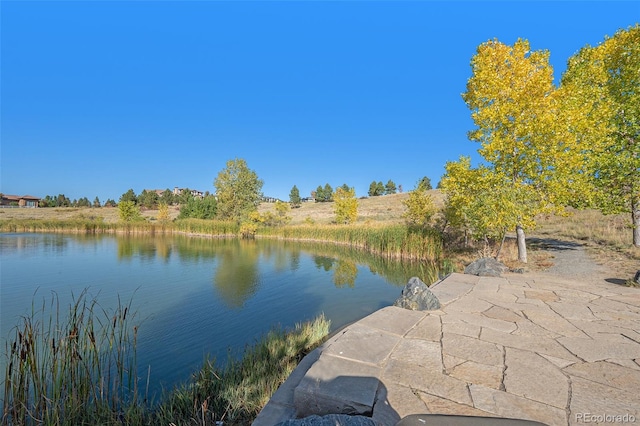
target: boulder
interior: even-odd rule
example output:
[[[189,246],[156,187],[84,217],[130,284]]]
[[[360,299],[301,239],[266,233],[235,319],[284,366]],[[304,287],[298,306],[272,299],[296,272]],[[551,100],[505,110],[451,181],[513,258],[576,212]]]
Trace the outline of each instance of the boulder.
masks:
[[[428,286],[417,277],[412,277],[402,291],[401,295],[394,303],[395,306],[411,310],[423,311],[428,310],[435,310],[440,309],[441,305],[438,299],[431,291]]]
[[[635,275],[633,281],[636,283],[634,284],[640,285],[640,270],[638,270]]]
[[[314,415],[299,419],[291,419],[280,422],[275,426],[377,426],[378,424],[369,417],[361,416],[352,416],[344,414],[329,414],[324,416]]]
[[[464,273],[467,274],[479,276],[500,277],[502,273],[506,272],[510,269],[507,266],[498,261],[493,258],[482,258],[475,261],[470,264],[465,268]]]

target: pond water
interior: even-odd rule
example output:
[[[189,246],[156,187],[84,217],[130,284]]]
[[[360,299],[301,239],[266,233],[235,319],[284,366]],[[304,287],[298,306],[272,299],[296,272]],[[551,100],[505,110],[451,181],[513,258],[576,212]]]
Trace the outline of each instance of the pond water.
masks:
[[[118,298],[126,303],[130,301],[139,323],[138,350],[138,372],[147,372],[150,365],[152,393],[184,382],[202,363],[207,354],[220,360],[226,359],[228,353],[237,354],[275,325],[290,327],[324,313],[331,322],[334,330],[393,303],[410,276],[424,276],[426,265],[405,264],[330,245],[315,245],[267,240],[210,239],[181,236],[98,236],[47,234],[0,234],[0,327],[3,351],[12,328],[19,323],[20,316],[30,315],[32,305],[41,306],[55,291],[65,312],[71,301],[85,290],[105,309],[116,307]]]

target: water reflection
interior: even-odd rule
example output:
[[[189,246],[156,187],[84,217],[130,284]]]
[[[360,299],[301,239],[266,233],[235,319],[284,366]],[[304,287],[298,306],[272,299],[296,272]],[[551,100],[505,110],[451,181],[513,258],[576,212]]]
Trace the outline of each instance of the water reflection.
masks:
[[[67,244],[67,239],[63,235],[55,234],[48,234],[44,236],[35,234],[2,234],[4,238],[1,239],[0,248],[0,255],[6,255],[16,253],[22,253],[27,254],[36,250],[42,250],[48,253],[59,253],[63,252]]]
[[[358,271],[355,262],[347,259],[339,259],[335,266],[333,277],[333,283],[338,287],[342,287],[346,286],[350,287],[354,287],[357,276]]]
[[[224,361],[228,348],[241,349],[277,323],[287,328],[323,313],[330,319],[334,330],[393,303],[400,293],[400,289],[412,275],[428,282],[427,274],[438,274],[432,265],[400,262],[341,246],[271,240],[246,240],[165,236],[26,234],[2,234],[0,238],[2,260],[0,293],[1,335],[6,336],[19,317],[30,312],[33,295],[55,292],[63,298],[88,288],[92,294],[99,296],[101,306],[108,308],[119,300],[132,298],[144,323],[140,328],[139,353],[140,371],[152,366],[152,380],[160,381],[169,386],[190,374],[202,361],[205,353]]]
[[[429,284],[437,279],[439,270],[436,264],[420,262],[402,262],[346,247],[329,244],[286,242],[270,240],[245,240],[218,238],[199,238],[184,236],[121,236],[117,238],[118,246],[118,260],[131,259],[135,257],[144,260],[160,259],[166,263],[175,255],[182,262],[202,262],[213,263],[212,282],[216,291],[230,308],[240,308],[256,291],[260,283],[260,260],[269,261],[277,272],[296,271],[300,266],[301,252],[310,255],[316,268],[319,270],[332,273],[332,282],[337,287],[355,287],[358,275],[358,265],[367,267],[371,273],[382,276],[387,281],[399,286],[405,285],[408,279],[416,275]]]
[[[228,307],[233,308],[241,308],[247,299],[256,292],[259,282],[259,276],[258,263],[260,251],[257,245],[250,241],[233,239],[225,241],[218,251],[217,263],[214,274],[213,281],[215,288]]]
[[[314,256],[313,255],[313,259],[315,264],[318,269],[322,269],[326,272],[330,271],[333,267],[333,265],[336,259],[329,257],[318,255]]]

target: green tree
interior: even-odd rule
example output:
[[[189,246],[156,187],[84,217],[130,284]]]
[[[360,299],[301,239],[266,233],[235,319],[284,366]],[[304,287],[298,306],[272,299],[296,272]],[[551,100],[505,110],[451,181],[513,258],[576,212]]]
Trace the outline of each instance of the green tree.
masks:
[[[151,191],[143,190],[138,197],[138,203],[139,205],[148,209],[152,209],[156,207],[159,197],[155,191]]]
[[[557,121],[558,105],[548,51],[530,51],[529,42],[519,39],[512,47],[493,40],[481,44],[471,62],[472,76],[462,97],[472,112],[472,118],[477,128],[469,133],[469,138],[481,144],[479,152],[489,164],[483,172],[495,174],[490,180],[498,186],[495,191],[508,194],[513,203],[509,221],[515,222],[519,261],[527,263],[527,256],[524,230],[535,225],[535,215],[549,211],[566,203],[575,187],[572,180],[582,165],[573,146],[562,140],[558,140]]]
[[[377,185],[376,181],[372,181],[370,184],[368,192],[368,196],[370,196],[370,197],[378,195],[376,192],[377,190]]]
[[[251,212],[256,210],[262,198],[262,190],[263,182],[253,170],[249,169],[244,159],[229,160],[226,164],[226,168],[220,171],[214,182],[218,199],[218,218],[225,220],[239,220],[246,219]]]
[[[563,115],[560,121],[568,124],[567,138],[580,145],[587,158],[588,170],[595,196],[589,201],[604,213],[630,213],[634,245],[640,248],[640,25],[636,25],[625,30],[621,30],[595,47],[586,46],[569,60],[567,69],[561,80]]]
[[[499,257],[504,239],[508,230],[515,227],[520,223],[527,227],[534,226],[533,218],[538,204],[537,200],[526,200],[526,188],[519,184],[512,186],[510,180],[502,175],[495,173],[492,169],[482,165],[472,169],[469,157],[462,157],[458,162],[448,162],[445,166],[446,172],[441,181],[441,187],[446,196],[444,212],[445,220],[450,226],[461,228],[472,236],[488,245],[490,240],[494,240],[499,243],[495,257]],[[514,212],[526,212],[519,218]]]
[[[75,206],[78,207],[89,207],[92,205],[87,197],[82,197],[76,201]]]
[[[299,190],[296,185],[294,185],[291,190],[289,196],[289,201],[292,208],[297,208],[301,206],[301,200]]]
[[[165,189],[162,193],[158,200],[159,203],[163,203],[167,205],[168,206],[174,205],[176,202],[176,198],[172,191],[168,189]]]
[[[104,204],[105,207],[115,207],[117,205],[115,201],[116,200],[111,199],[107,199]]]
[[[201,219],[214,219],[217,211],[217,202],[214,196],[210,195],[201,199],[196,198],[192,196],[188,199],[186,203],[180,205],[180,211],[178,219],[192,218]]]
[[[419,188],[423,190],[430,190],[432,189],[432,185],[431,182],[429,178],[425,176],[426,177],[421,178],[417,185],[417,188]]]
[[[71,205],[71,200],[63,194],[58,194],[55,201],[55,207],[70,207]]]
[[[336,223],[354,223],[357,218],[358,201],[357,200],[354,187],[347,190],[341,187],[338,187],[333,195],[333,198],[335,202],[334,209],[336,217]]]
[[[332,201],[333,193],[333,189],[329,183],[326,183],[324,187],[320,185],[317,188],[315,192],[315,198],[316,202],[328,202]]]
[[[332,186],[328,183],[326,183],[324,187],[325,200],[326,202],[330,202],[333,201],[333,190]]]
[[[130,222],[142,220],[142,218],[139,207],[132,201],[126,200],[128,201],[120,201],[118,204],[119,214],[120,220],[126,222]]]
[[[93,206],[94,208],[98,208],[101,207],[101,204],[99,199],[98,196],[96,196],[93,202]]]
[[[384,195],[385,191],[385,187],[383,183],[380,181],[381,182],[372,181],[369,187],[368,195],[371,196],[379,196]]]
[[[137,197],[133,189],[129,189],[129,190],[120,196],[119,202],[128,201],[130,201],[137,205]]]
[[[189,203],[194,197],[192,190],[188,188],[185,188],[181,190],[181,191],[176,197],[177,203],[181,205],[185,205]]]
[[[386,195],[395,194],[397,191],[396,184],[390,179],[385,186],[385,193]]]

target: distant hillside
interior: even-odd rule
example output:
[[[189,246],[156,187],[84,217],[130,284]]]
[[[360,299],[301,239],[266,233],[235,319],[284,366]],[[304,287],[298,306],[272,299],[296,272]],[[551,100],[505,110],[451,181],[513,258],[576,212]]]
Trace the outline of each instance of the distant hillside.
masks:
[[[403,202],[408,198],[408,193],[400,193],[390,195],[362,198],[358,200],[358,223],[371,222],[398,223],[403,222],[403,216],[405,209]],[[310,203],[302,203],[300,208],[291,209],[289,214],[292,218],[291,224],[303,224],[307,218],[311,218],[317,223],[331,223],[334,217],[334,203],[330,202],[322,203],[308,202]],[[439,190],[428,191],[432,196],[437,207],[440,208],[443,204],[443,197]],[[259,208],[260,213],[261,212],[274,210],[274,204],[268,203],[263,203]]]

